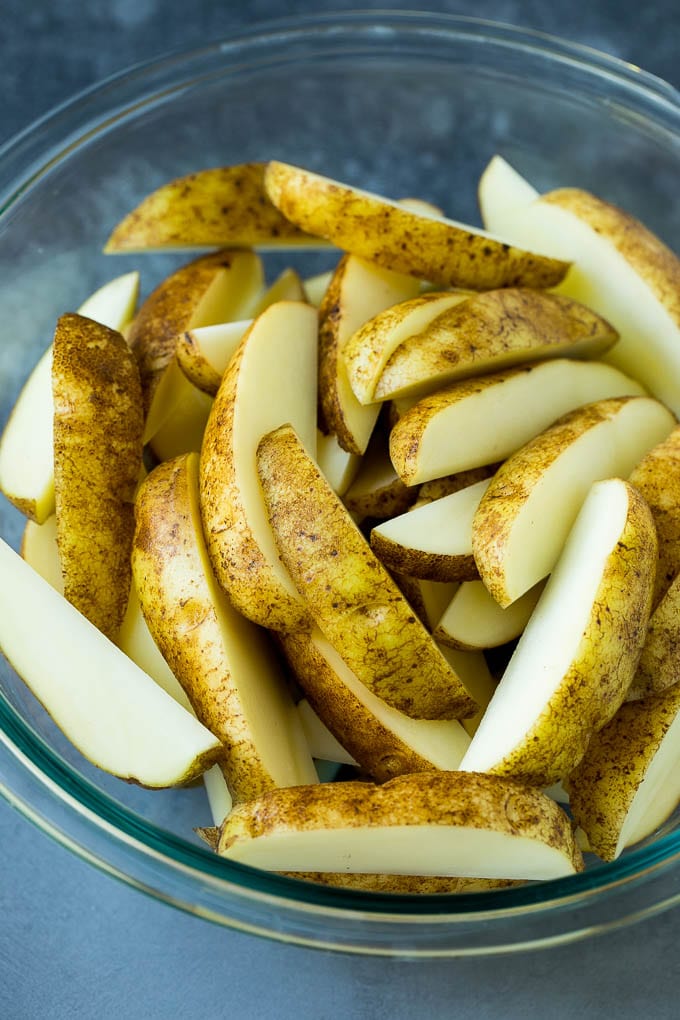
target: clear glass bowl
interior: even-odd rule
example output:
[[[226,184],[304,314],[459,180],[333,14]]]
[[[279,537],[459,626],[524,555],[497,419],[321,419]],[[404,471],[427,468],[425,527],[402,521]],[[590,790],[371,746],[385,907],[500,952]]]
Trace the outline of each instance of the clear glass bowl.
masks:
[[[294,162],[393,196],[420,195],[459,219],[477,220],[475,192],[478,175],[493,152],[501,152],[543,190],[563,184],[583,186],[631,210],[676,248],[680,245],[680,96],[669,86],[632,66],[554,39],[476,20],[430,15],[369,13],[273,24],[194,52],[161,60],[113,78],[39,121],[0,151],[0,299],[5,334],[0,352],[2,419],[6,417],[25,376],[51,338],[57,314],[77,306],[94,287],[129,268],[140,267],[146,291],[179,257],[162,255],[111,258],[99,254],[110,229],[140,198],[169,178],[203,167],[272,157]],[[670,819],[662,831],[612,865],[593,864],[581,876],[528,887],[474,895],[419,897],[352,894],[260,873],[217,858],[197,843],[192,827],[211,822],[201,788],[152,794],[113,780],[87,764],[74,752],[12,671],[3,667],[0,700],[0,786],[8,799],[49,834],[103,870],[160,899],[221,924],[283,940],[362,953],[420,956],[475,954],[553,944],[620,925],[668,907],[680,899],[680,818]],[[21,535],[21,519],[2,502],[0,527],[16,546]],[[309,272],[321,266],[310,254]]]

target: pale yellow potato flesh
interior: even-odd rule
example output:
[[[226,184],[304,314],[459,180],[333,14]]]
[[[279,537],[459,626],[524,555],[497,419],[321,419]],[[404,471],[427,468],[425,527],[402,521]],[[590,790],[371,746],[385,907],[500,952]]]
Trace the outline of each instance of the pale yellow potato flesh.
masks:
[[[680,802],[680,684],[662,693],[621,707],[610,723],[594,735],[582,761],[565,782],[574,818],[586,835],[591,850],[606,861],[615,860],[627,846],[633,845],[648,836],[670,816]]]
[[[471,739],[477,730],[497,686],[497,681],[492,675],[482,652],[455,649],[438,642],[440,648],[445,657],[459,674],[466,688],[477,704],[478,708],[475,714],[460,721],[463,727]]]
[[[262,436],[285,423],[292,422],[307,450],[315,454],[317,397],[317,313],[310,305],[294,302],[279,302],[266,310],[246,333],[225,374],[207,425],[201,455],[201,504],[206,541],[217,578],[237,609],[254,622],[276,629],[296,629],[307,625],[308,610],[280,559],[263,500],[256,469],[256,451]]]
[[[411,274],[444,287],[457,286],[478,289],[523,285],[535,287],[552,287],[562,279],[568,267],[566,263],[514,247],[504,240],[465,224],[412,211],[396,202],[284,163],[272,161],[268,164],[265,174],[265,186],[268,196],[287,218],[308,232],[323,237],[342,249],[398,272]]]
[[[212,396],[216,394],[225,371],[243,336],[252,323],[252,318],[196,328],[182,333],[177,339],[175,351],[178,365],[189,381],[197,388]]]
[[[435,639],[453,648],[465,650],[480,650],[497,647],[518,638],[525,628],[537,603],[544,586],[541,581],[509,606],[504,609],[494,600],[481,581],[473,580],[461,584],[439,620],[434,632]]]
[[[644,395],[644,390],[638,383],[611,366],[598,361],[575,361],[561,358],[498,372],[485,376],[452,384],[420,400],[400,418],[390,434],[390,454],[397,473],[409,485],[494,463],[505,459],[563,415],[585,404],[601,399],[626,395]]]
[[[0,589],[0,647],[8,660],[71,743],[93,764],[110,773],[151,788],[175,786],[195,779],[215,762],[220,752],[219,741],[165,692],[30,567],[4,541],[0,540],[0,570],[4,581]]]
[[[405,512],[416,499],[418,490],[414,487],[407,487],[398,476],[390,459],[386,437],[378,430],[372,436],[355,478],[343,496],[343,501],[347,509],[361,517],[373,517],[383,519]]]
[[[585,191],[564,187],[546,194],[508,214],[485,222],[491,230],[501,230],[517,244],[536,245],[557,257],[572,260],[574,264],[559,288],[560,292],[586,304],[611,322],[620,334],[620,340],[607,356],[607,360],[640,381],[650,393],[668,405],[677,415],[680,411],[680,259],[633,216]]]
[[[57,534],[56,515],[51,515],[42,525],[31,520],[27,521],[23,533],[20,552],[23,559],[46,581],[60,594],[65,594],[57,541]]]
[[[489,229],[503,231],[506,217],[515,213],[528,205],[539,196],[538,191],[502,157],[496,153],[490,160],[480,178],[478,185],[478,202],[483,223]]]
[[[233,608],[213,576],[202,533],[198,491],[198,455],[190,454],[157,467],[142,484],[135,503],[136,527],[132,560],[137,592],[145,620],[161,652],[182,685],[200,721],[222,741],[224,752],[220,762],[232,796],[237,801],[253,798],[273,788],[315,782],[316,775],[297,714],[267,636]]]
[[[105,634],[113,639],[120,628],[128,599],[131,579],[130,560],[134,522],[133,499],[142,466],[143,413],[140,379],[135,359],[119,332],[76,314],[67,314],[59,318],[53,341],[52,375],[55,501],[58,545],[66,598]]]
[[[298,713],[311,755],[314,759],[356,766],[356,761],[331,732],[312,707],[305,697],[297,705]]]
[[[200,451],[207,422],[211,412],[213,403],[212,397],[188,381],[173,360],[165,374],[165,379],[172,379],[172,411],[163,421],[150,439],[148,445],[158,460],[162,462],[187,453]]]
[[[436,500],[426,503],[376,526],[371,530],[370,545],[378,557],[387,567],[415,577],[433,581],[464,581],[478,578],[478,571],[473,556],[472,525],[480,503],[490,484],[488,478]]]
[[[469,738],[460,722],[453,720],[414,719],[388,705],[368,689],[356,676],[318,628],[307,634],[292,634],[280,636],[283,650],[314,710],[331,732],[362,769],[378,781],[383,782],[402,774],[436,769],[451,770],[457,769],[469,744]]]
[[[255,802],[241,805],[225,821],[219,832],[218,853],[234,861],[276,871],[371,873],[435,876],[460,875],[482,878],[554,878],[583,870],[583,860],[574,842],[569,821],[559,807],[539,792],[498,777],[451,772],[414,774],[400,777],[380,786],[353,782],[277,791]]]
[[[458,586],[458,582],[432,582],[395,571],[390,571],[391,575],[402,593],[428,631],[432,632],[442,613],[450,601]]]
[[[470,297],[443,313],[420,334],[404,341],[389,358],[375,386],[374,399],[379,401],[425,395],[451,382],[505,369],[516,365],[558,357],[581,358],[600,357],[616,343],[617,333],[607,322],[584,305],[558,294],[522,288],[490,291]]]
[[[173,361],[178,335],[193,328],[247,318],[263,289],[263,268],[259,258],[253,251],[223,250],[196,259],[182,266],[163,280],[141,306],[130,331],[128,341],[138,360],[147,416],[145,439],[149,440],[172,410],[173,405],[166,392],[160,401],[153,398],[165,372]]]
[[[336,436],[330,433],[326,435],[317,429],[316,461],[319,467],[334,492],[342,497],[353,482],[361,465],[362,459],[359,455],[348,452],[341,447]]]
[[[254,307],[251,314],[254,319],[271,305],[279,301],[296,301],[307,302],[307,296],[303,282],[297,271],[290,267],[284,269],[266,290]]]
[[[231,811],[233,806],[233,800],[221,769],[219,765],[215,765],[203,774],[203,781],[214,826],[220,826]]]
[[[473,713],[475,705],[392,580],[290,426],[283,426],[262,439],[257,454],[257,468],[266,508],[281,559],[304,600],[307,610],[346,664],[371,691],[393,707],[415,718],[454,718]]]
[[[510,661],[460,768],[512,776],[526,783],[547,787],[568,775],[583,757],[592,735],[612,718],[624,699],[633,678],[649,618],[657,551],[654,524],[648,507],[636,489],[616,477],[592,485],[553,572]]]
[[[0,440],[0,491],[23,513],[38,524],[43,524],[55,509],[54,485],[53,408],[51,375],[52,371],[52,349],[51,344],[32,371],[15,403]],[[117,331],[125,329],[134,314],[139,288],[139,273],[130,272],[108,282],[88,297],[77,312]]]
[[[322,431],[337,435],[340,445],[349,452],[361,455],[365,452],[379,413],[379,407],[364,406],[357,399],[351,387],[343,354],[348,339],[367,321],[385,309],[414,296],[419,292],[419,282],[410,277],[382,268],[357,257],[348,255],[341,259],[333,275],[319,307],[319,405]]]
[[[362,405],[374,402],[376,388],[382,372],[392,355],[402,343],[411,338],[420,335],[442,314],[469,297],[470,291],[441,293],[435,292],[405,300],[391,306],[372,318],[348,338],[343,350],[343,355],[350,384],[355,395]]]
[[[319,308],[333,276],[333,270],[329,270],[304,279],[303,284],[306,301],[315,307]]]
[[[505,608],[550,573],[556,563],[569,531],[592,482],[614,476],[625,478],[653,446],[665,439],[675,425],[674,416],[659,402],[647,397],[623,397],[595,402],[568,414],[512,455],[497,471],[475,514],[472,530],[473,552],[481,579],[496,601]]]
[[[271,248],[319,245],[318,238],[309,238],[278,211],[267,198],[264,188],[264,163],[247,163],[238,165],[205,169],[168,182],[148,196],[115,227],[104,249],[108,253],[145,252],[151,250],[233,246]]]

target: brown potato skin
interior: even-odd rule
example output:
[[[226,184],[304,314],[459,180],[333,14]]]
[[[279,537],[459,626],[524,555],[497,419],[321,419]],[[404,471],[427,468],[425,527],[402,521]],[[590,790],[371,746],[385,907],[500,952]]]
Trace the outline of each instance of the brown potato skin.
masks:
[[[180,368],[190,382],[199,389],[211,396],[215,396],[219,388],[222,377],[203,354],[192,332],[185,331],[176,339],[175,354]]]
[[[53,370],[55,489],[58,544],[66,598],[108,637],[115,639],[125,614],[131,581],[130,555],[134,528],[134,495],[142,465],[142,393],[136,362],[121,334],[80,315],[68,313],[59,319],[54,338]]]
[[[440,582],[449,582],[475,580],[480,577],[473,555],[448,555],[440,553],[428,553],[422,550],[413,550],[389,539],[374,530],[370,536],[370,545],[379,560],[391,571],[395,571],[419,579]]]
[[[390,705],[416,718],[459,718],[475,712],[475,705],[457,676],[449,666],[383,566],[380,562],[289,426],[285,426],[262,438],[257,455],[258,472],[280,556],[321,630],[365,685]]]

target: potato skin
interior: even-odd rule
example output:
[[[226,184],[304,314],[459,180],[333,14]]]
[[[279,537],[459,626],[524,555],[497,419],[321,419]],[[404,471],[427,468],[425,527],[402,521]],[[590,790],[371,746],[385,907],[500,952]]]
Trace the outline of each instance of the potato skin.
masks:
[[[55,493],[58,543],[66,598],[108,637],[114,639],[124,618],[131,580],[130,556],[134,526],[134,494],[142,464],[142,398],[139,374],[135,360],[120,333],[80,315],[69,313],[59,318],[54,339],[52,378],[54,417]]]
[[[455,286],[479,290],[510,286],[550,287],[560,282],[568,268],[568,263],[527,252],[448,221],[427,217],[340,183],[281,162],[269,162],[265,174],[265,188],[269,197],[285,216],[304,230],[325,238],[342,249],[392,270],[417,276],[444,287]]]
[[[264,437],[259,446],[257,458],[259,478],[281,558],[321,630],[365,685],[390,705],[416,718],[456,718],[474,713],[476,707],[460,682],[346,511],[300,443],[293,429],[286,425]]]

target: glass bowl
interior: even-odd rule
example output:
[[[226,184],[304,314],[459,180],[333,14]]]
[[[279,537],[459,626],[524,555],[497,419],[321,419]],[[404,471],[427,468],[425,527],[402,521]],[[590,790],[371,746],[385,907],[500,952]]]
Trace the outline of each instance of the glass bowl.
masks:
[[[5,333],[0,353],[2,421],[32,366],[51,338],[57,314],[77,306],[97,285],[131,268],[141,268],[144,291],[183,257],[164,255],[107,258],[100,250],[112,226],[146,194],[169,178],[206,166],[279,158],[394,196],[417,195],[441,205],[452,217],[476,222],[476,180],[492,153],[501,152],[541,189],[564,185],[583,186],[632,211],[676,248],[680,245],[680,96],[671,87],[630,65],[542,35],[480,21],[436,15],[376,13],[329,16],[272,24],[201,49],[135,68],[92,89],[27,129],[0,152],[0,297]],[[487,953],[553,944],[614,927],[666,908],[680,899],[680,817],[612,865],[593,864],[580,876],[525,887],[468,895],[419,897],[350,893],[257,872],[218,858],[199,844],[192,827],[211,823],[202,788],[151,794],[100,773],[73,751],[14,673],[5,666],[0,677],[0,786],[8,800],[49,834],[101,869],[160,899],[217,923],[291,942],[348,951],[418,957]],[[1,533],[17,546],[23,521],[2,501]],[[309,272],[326,267],[309,254]]]

